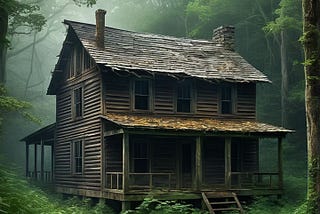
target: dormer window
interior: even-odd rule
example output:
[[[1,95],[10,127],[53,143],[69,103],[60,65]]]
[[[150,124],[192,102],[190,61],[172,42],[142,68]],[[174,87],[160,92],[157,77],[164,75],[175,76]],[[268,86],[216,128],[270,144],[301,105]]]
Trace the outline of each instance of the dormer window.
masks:
[[[149,80],[135,80],[134,83],[134,109],[137,110],[150,110],[150,85]]]
[[[234,112],[234,93],[235,88],[231,85],[222,85],[220,89],[220,113],[223,114],[233,114]]]
[[[191,93],[191,84],[184,82],[185,83],[180,83],[177,88],[177,99],[176,108],[177,112],[179,112],[190,113],[191,111],[192,98]]]

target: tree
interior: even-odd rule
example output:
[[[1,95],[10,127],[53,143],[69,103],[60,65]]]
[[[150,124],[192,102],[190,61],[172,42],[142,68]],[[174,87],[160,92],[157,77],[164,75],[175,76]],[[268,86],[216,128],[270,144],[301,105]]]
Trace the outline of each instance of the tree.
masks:
[[[305,60],[304,64],[305,66],[305,78],[306,84],[305,93],[307,128],[308,160],[308,193],[307,197],[308,203],[308,213],[315,214],[320,213],[320,126],[319,128],[320,120],[320,4],[319,0],[303,0],[302,9],[303,7],[303,35],[302,40],[304,48]]]

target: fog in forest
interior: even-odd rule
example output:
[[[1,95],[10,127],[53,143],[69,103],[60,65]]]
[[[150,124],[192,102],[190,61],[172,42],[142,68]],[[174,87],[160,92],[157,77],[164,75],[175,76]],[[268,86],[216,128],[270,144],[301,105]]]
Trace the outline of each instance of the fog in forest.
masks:
[[[304,104],[304,92],[303,55],[302,46],[298,40],[302,33],[301,12],[301,1],[231,0],[206,1],[196,0],[179,0],[175,1],[163,0],[98,0],[96,4],[91,7],[85,5],[77,6],[73,0],[40,0],[38,4],[46,20],[46,24],[40,32],[34,31],[26,33],[26,29],[22,25],[15,30],[21,33],[9,34],[10,46],[7,55],[7,76],[6,85],[9,95],[31,103],[33,107],[29,110],[34,116],[40,119],[41,123],[35,123],[27,120],[16,113],[9,113],[4,116],[0,149],[3,161],[14,164],[21,174],[25,173],[25,143],[20,141],[24,137],[45,126],[55,122],[55,96],[46,95],[47,89],[65,37],[67,27],[62,23],[64,19],[95,24],[95,11],[100,8],[106,10],[106,26],[117,28],[133,31],[146,32],[181,37],[212,40],[212,30],[221,25],[233,25],[236,29],[236,51],[251,64],[268,76],[272,83],[257,83],[257,100],[256,104],[258,120],[264,122],[294,130],[294,134],[288,134],[284,141],[284,177],[287,194],[298,200],[304,197],[306,188],[306,132]],[[276,142],[265,138],[260,144],[261,148],[260,160],[261,166],[265,169],[274,169],[277,163],[272,154],[276,152]],[[45,168],[50,169],[50,151],[46,149],[45,153],[47,158]],[[29,157],[32,164],[33,157]]]

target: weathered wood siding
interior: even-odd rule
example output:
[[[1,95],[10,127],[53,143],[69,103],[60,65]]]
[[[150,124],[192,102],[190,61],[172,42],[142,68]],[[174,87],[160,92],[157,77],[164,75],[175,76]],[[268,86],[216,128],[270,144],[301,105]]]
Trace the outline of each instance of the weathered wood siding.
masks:
[[[56,98],[56,124],[57,122],[55,149],[55,181],[57,187],[94,190],[100,190],[101,182],[101,129],[101,120],[98,116],[102,113],[101,80],[101,74],[96,68],[92,68],[71,79],[65,79],[62,87],[57,91]],[[72,159],[71,148],[71,142],[77,140],[83,140],[83,173],[80,175],[76,175],[72,173],[71,164]],[[72,98],[73,90],[78,87],[83,87],[83,117],[81,118],[74,119],[72,113]]]
[[[234,106],[234,114],[230,115],[223,115],[219,113],[219,83],[216,84],[198,80],[193,81],[193,87],[192,91],[193,95],[193,112],[189,113],[176,113],[176,88],[178,81],[170,77],[160,76],[156,76],[151,80],[152,88],[152,96],[153,96],[150,113],[162,115],[181,116],[181,115],[188,116],[210,117],[219,118],[242,119],[256,119],[256,89],[254,83],[235,84],[236,90]],[[104,81],[106,88],[106,93],[105,100],[106,112],[121,112],[125,113],[132,112],[139,112],[132,110],[132,96],[131,92],[133,76],[120,76],[113,72],[108,72],[105,76]]]
[[[106,158],[105,166],[106,172],[122,172],[122,163],[123,165],[122,158],[122,135],[115,135],[117,136],[107,137],[105,139],[105,160]]]

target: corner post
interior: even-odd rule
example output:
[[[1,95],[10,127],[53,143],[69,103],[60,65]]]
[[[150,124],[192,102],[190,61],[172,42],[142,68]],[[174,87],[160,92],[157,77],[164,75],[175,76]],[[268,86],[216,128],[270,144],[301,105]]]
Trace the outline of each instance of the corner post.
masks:
[[[41,181],[44,181],[44,143],[42,137],[41,140],[41,156],[40,175]]]
[[[123,149],[122,148],[123,155],[122,161],[123,159],[123,177],[122,182],[123,182],[122,186],[123,188],[123,192],[126,193],[129,189],[129,137],[128,133],[123,133],[123,137],[122,141]]]
[[[54,141],[51,146],[51,181],[54,182],[54,165],[55,167],[54,161],[55,163],[54,154],[55,154],[54,149],[55,149],[54,145],[55,141]]]
[[[29,145],[26,141],[26,167],[25,165],[26,173],[26,177],[30,176],[29,175]]]
[[[279,181],[279,189],[283,189],[283,161],[282,163],[283,159],[283,154],[282,141],[282,137],[278,137],[278,165]]]
[[[37,145],[35,142],[34,147],[34,179],[37,180]]]
[[[225,140],[225,184],[228,189],[232,188],[231,187],[231,137],[226,137]]]
[[[196,144],[195,161],[196,167],[195,165],[196,171],[195,181],[194,185],[197,191],[201,189],[202,179],[202,143],[202,137],[198,136],[197,138],[196,136]]]

